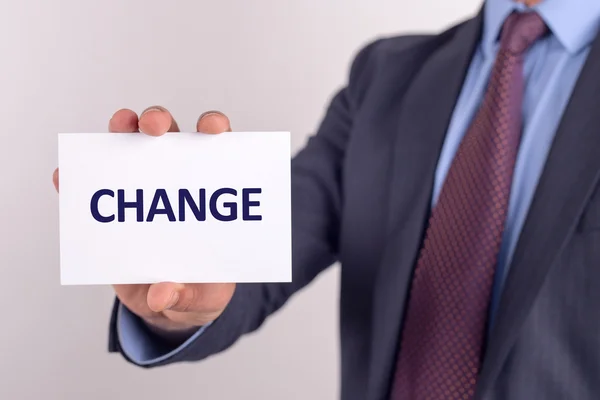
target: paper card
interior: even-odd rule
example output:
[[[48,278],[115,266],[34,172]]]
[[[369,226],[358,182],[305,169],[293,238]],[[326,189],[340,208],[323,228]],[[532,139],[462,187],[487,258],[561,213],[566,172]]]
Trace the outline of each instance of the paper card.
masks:
[[[190,283],[199,282],[289,282],[291,278],[291,229],[290,134],[286,132],[233,132],[214,135],[191,133],[170,133],[158,138],[138,133],[126,134],[115,133],[59,134],[60,201],[60,246],[61,284],[66,285],[148,283],[167,281]]]

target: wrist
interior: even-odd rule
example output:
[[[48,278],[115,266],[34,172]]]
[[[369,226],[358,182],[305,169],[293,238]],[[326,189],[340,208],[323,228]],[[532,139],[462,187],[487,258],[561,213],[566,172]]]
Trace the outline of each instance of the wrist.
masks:
[[[143,322],[149,333],[162,342],[162,343],[170,348],[175,348],[181,345],[198,331],[203,326],[196,326],[182,325],[176,326],[170,321],[167,323],[161,323],[157,321],[150,321],[146,319],[142,319]]]

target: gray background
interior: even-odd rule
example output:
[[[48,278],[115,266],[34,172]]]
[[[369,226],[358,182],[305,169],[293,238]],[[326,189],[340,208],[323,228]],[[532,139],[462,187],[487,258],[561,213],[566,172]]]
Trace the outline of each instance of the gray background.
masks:
[[[57,163],[57,132],[105,131],[111,114],[121,106],[139,111],[156,103],[170,108],[183,130],[192,130],[201,111],[218,108],[229,115],[236,130],[292,130],[294,150],[303,144],[308,134],[313,133],[333,92],[344,83],[351,58],[362,45],[380,35],[439,30],[477,11],[480,0],[428,0],[424,1],[388,0],[101,0],[0,0],[0,188],[0,299],[2,307],[0,338],[0,399],[161,399],[168,398],[229,399],[334,399],[338,396],[337,271],[334,267],[293,300],[257,334],[246,337],[226,353],[200,364],[180,365],[153,370],[138,369],[106,353],[108,315],[112,300],[111,287],[61,287],[59,283],[58,200],[49,178]]]

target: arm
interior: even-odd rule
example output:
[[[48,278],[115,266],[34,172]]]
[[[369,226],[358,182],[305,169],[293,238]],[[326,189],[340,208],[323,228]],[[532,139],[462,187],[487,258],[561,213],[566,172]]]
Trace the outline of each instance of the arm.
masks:
[[[371,51],[376,42],[361,51],[352,65],[349,84],[334,97],[316,135],[310,138],[305,148],[293,158],[291,167],[292,197],[292,262],[293,270],[292,283],[238,284],[231,300],[223,312],[210,326],[186,336],[187,340],[168,340],[159,333],[143,329],[143,322],[123,309],[117,300],[114,306],[111,320],[109,350],[113,352],[120,351],[126,359],[137,365],[151,367],[175,362],[200,360],[226,349],[232,345],[243,335],[257,330],[268,317],[281,308],[292,295],[307,285],[321,272],[336,261],[339,230],[342,207],[342,195],[341,178],[345,151],[352,127],[353,116],[357,111],[359,101],[365,89],[360,83],[367,69]],[[146,361],[134,356],[133,341],[139,348],[139,343],[152,350],[146,353]],[[127,343],[123,333],[125,329],[138,331],[137,339]]]

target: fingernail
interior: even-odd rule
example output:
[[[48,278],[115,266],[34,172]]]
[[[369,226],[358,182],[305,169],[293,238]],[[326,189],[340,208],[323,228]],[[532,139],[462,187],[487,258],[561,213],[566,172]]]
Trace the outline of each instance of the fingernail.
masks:
[[[214,110],[210,111],[208,111],[202,114],[201,115],[198,120],[200,120],[199,121],[208,116],[215,115],[225,116],[222,112]]]
[[[176,305],[179,299],[179,292],[177,291],[173,291],[167,304],[165,308],[165,309],[169,309]]]
[[[162,108],[158,107],[151,107],[143,111],[141,115],[143,115],[149,112],[164,111]]]

